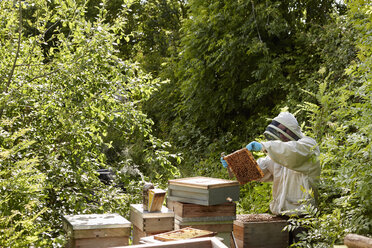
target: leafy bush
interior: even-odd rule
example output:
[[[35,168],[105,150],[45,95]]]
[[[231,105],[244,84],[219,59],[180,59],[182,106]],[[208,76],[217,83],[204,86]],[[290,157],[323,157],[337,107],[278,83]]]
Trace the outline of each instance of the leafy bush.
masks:
[[[61,217],[65,214],[74,214],[116,212],[128,218],[129,204],[138,202],[142,181],[159,180],[159,184],[164,185],[168,176],[176,176],[178,171],[174,164],[180,159],[167,151],[169,144],[152,135],[152,122],[141,110],[141,102],[152,93],[160,82],[142,71],[137,64],[119,59],[117,46],[121,36],[121,28],[125,21],[126,8],[122,7],[110,25],[107,20],[107,1],[102,1],[96,17],[91,22],[85,17],[87,7],[79,1],[67,1],[53,2],[41,0],[26,1],[0,1],[0,8],[0,59],[1,76],[5,83],[0,86],[0,121],[7,124],[2,140],[1,182],[5,189],[12,187],[20,190],[4,191],[10,196],[1,201],[0,209],[4,211],[4,236],[0,238],[5,247],[21,247],[27,242],[34,245],[48,243],[41,246],[61,246],[63,242]],[[113,185],[104,185],[98,178],[97,169],[112,169],[117,176]],[[12,176],[19,177],[7,183]],[[25,182],[26,176],[31,181]]]
[[[45,197],[42,190],[45,186],[45,175],[40,172],[37,168],[39,163],[38,157],[33,153],[32,148],[35,142],[28,140],[23,137],[29,130],[24,129],[16,130],[12,130],[11,124],[16,120],[7,119],[2,121],[0,129],[1,136],[0,157],[0,192],[1,196],[0,207],[0,247],[27,247],[32,244],[36,245],[40,247],[48,243],[38,239],[42,234],[50,229],[39,221],[41,217],[48,209],[45,205]]]

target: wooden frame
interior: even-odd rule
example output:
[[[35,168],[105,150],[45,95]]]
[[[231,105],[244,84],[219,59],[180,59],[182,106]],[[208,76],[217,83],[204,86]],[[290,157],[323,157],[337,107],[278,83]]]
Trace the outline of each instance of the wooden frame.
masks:
[[[218,238],[214,237],[208,237],[206,238],[199,238],[184,240],[174,241],[162,242],[146,244],[136,245],[131,246],[111,247],[114,248],[122,248],[126,247],[137,248],[228,248],[228,246],[227,246],[221,242]]]

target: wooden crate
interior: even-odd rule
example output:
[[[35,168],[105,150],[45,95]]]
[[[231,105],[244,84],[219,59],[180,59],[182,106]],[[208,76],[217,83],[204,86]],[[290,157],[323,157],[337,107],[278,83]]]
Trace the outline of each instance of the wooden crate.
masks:
[[[202,177],[192,177],[190,178],[174,179],[168,181],[168,200],[201,205],[208,206],[213,205],[217,205],[233,201],[239,201],[239,182],[235,181],[228,180],[216,178]]]
[[[131,223],[121,216],[117,214],[86,214],[84,215],[67,215],[63,216],[63,226],[67,236],[68,242],[66,247],[71,248],[103,248],[122,245],[128,245],[131,227]]]
[[[130,220],[133,225],[133,243],[138,245],[139,240],[143,237],[149,236],[160,233],[174,230],[174,212],[163,205],[161,211],[155,212],[150,212],[143,209],[143,204],[130,204]]]
[[[282,230],[287,224],[286,220],[272,215],[264,214],[257,214],[255,215],[238,215],[236,220],[234,221],[233,230],[234,235],[239,248],[281,248],[288,247],[288,243],[289,237],[288,232]]]
[[[175,214],[175,218],[182,222],[187,222],[204,221],[208,222],[213,221],[221,221],[236,220],[236,205],[234,202],[230,202],[217,205],[206,206],[195,204],[179,202],[171,201],[167,201],[167,207],[172,210],[173,210]]]

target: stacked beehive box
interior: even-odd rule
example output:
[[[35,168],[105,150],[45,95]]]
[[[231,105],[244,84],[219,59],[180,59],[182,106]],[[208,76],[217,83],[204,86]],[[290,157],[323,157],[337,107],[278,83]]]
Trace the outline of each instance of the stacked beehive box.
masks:
[[[283,248],[288,247],[288,232],[282,230],[287,225],[287,221],[280,217],[267,214],[247,214],[245,215],[238,215],[234,223],[233,229],[234,234],[237,244],[239,248]]]
[[[191,227],[204,230],[208,230],[217,233],[217,236],[223,238],[225,245],[230,246],[231,234],[233,230],[233,222],[236,217],[236,205],[233,201],[239,200],[239,183],[235,181],[214,178],[202,177],[193,177],[171,180],[169,179],[167,204],[168,208],[173,210],[175,215],[175,230],[187,227]]]
[[[143,209],[143,204],[130,204],[130,220],[133,225],[133,244],[138,244],[141,238],[157,234],[174,230],[174,212],[163,205],[160,211],[150,212]]]
[[[67,215],[63,216],[63,226],[66,233],[68,242],[66,246],[68,248],[103,248],[122,245],[128,245],[131,227],[131,223],[124,218],[117,214],[86,214],[84,215]]]

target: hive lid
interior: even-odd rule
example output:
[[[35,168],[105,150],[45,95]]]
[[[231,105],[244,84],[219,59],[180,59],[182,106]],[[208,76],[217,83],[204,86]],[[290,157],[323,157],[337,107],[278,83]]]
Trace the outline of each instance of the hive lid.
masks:
[[[224,179],[217,178],[203,177],[199,176],[201,177],[193,177],[177,179],[169,180],[168,183],[172,185],[176,185],[192,187],[197,188],[207,189],[224,187],[231,186],[239,185],[239,182],[237,181],[228,180]]]
[[[65,215],[63,216],[66,221],[72,226],[73,230],[94,229],[111,228],[115,228],[130,227],[131,223],[123,217],[118,214],[84,214],[82,215]]]
[[[160,211],[152,212],[146,211],[148,210],[143,210],[143,205],[141,204],[130,204],[130,206],[131,210],[136,212],[141,213],[143,218],[150,218],[169,217],[174,217],[174,213],[173,210],[166,208],[168,207],[162,206],[162,207]]]

